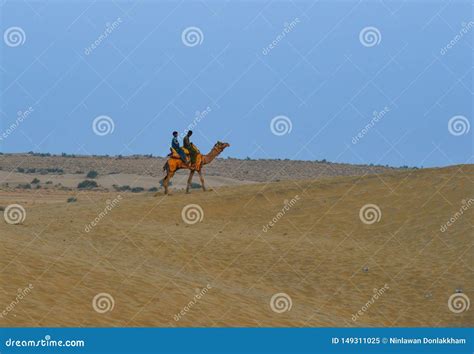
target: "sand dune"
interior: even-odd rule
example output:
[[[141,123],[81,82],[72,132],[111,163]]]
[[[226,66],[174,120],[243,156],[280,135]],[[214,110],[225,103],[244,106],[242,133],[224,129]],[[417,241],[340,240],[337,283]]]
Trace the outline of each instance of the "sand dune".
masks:
[[[20,226],[0,222],[1,268],[0,304],[11,304],[17,298],[18,290],[32,284],[32,289],[0,316],[2,326],[468,326],[474,324],[473,308],[457,314],[449,310],[448,299],[457,289],[474,301],[473,244],[473,206],[467,209],[442,233],[440,229],[474,194],[474,165],[356,177],[290,181],[220,187],[211,192],[194,191],[189,195],[177,192],[171,197],[124,193],[81,192],[76,203],[65,203],[71,192],[45,191],[41,197],[33,191],[18,191],[0,194],[0,206],[18,202],[26,208],[26,220]],[[202,221],[191,225],[183,221],[182,209],[189,204],[198,204],[204,213]],[[362,222],[358,212],[366,204],[375,204],[380,210],[380,220],[371,224]],[[113,309],[103,314],[93,309],[94,296],[107,292],[101,305],[114,303]],[[114,205],[90,232],[85,232],[86,226],[104,210],[108,202]],[[278,302],[271,304],[272,296],[284,293]],[[271,228],[268,224],[273,218],[278,219]],[[375,288],[379,296],[373,301]]]

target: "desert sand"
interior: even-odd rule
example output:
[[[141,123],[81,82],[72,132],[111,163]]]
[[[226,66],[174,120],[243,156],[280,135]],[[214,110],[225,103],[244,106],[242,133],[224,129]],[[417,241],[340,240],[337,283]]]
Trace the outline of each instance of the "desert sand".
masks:
[[[82,174],[50,174],[46,175],[30,174],[0,171],[0,181],[2,181],[3,185],[7,184],[12,188],[22,184],[29,184],[36,177],[40,182],[37,184],[43,189],[76,189],[79,183],[89,178]],[[154,187],[159,189],[162,188],[160,184],[160,179],[156,177],[136,174],[120,173],[114,174],[100,175],[93,180],[99,185],[99,189],[110,190],[114,190],[114,185],[119,186],[141,187],[147,190]],[[212,187],[217,187],[235,185],[239,185],[251,183],[251,181],[239,180],[231,178],[219,176],[206,176],[205,181],[207,186]],[[172,187],[177,190],[182,190],[186,188],[189,171],[183,170],[179,170],[173,178],[172,183]],[[199,177],[196,175],[193,180],[196,186],[200,186]],[[41,195],[43,191],[38,191],[37,194]]]
[[[443,232],[439,229],[474,195],[474,165],[464,165],[445,168],[386,172],[374,175],[292,180],[217,187],[207,193],[197,189],[188,195],[178,191],[169,197],[162,195],[91,191],[15,190],[0,192],[0,206],[19,203],[26,209],[26,218],[22,224],[12,225],[0,221],[1,259],[0,304],[6,307],[0,319],[1,326],[381,326],[472,326],[474,322],[473,308],[457,314],[449,310],[448,299],[457,289],[474,301],[473,244],[473,223],[474,206],[470,207]],[[197,204],[202,210],[202,221],[187,225],[181,213],[188,204]],[[373,224],[364,223],[359,214],[362,206],[373,203],[381,210]],[[120,193],[120,200],[88,233],[85,229]],[[93,306],[94,296],[106,292],[108,304],[104,313]],[[12,307],[19,290],[30,285],[32,289]],[[272,296],[284,292],[284,301],[271,305]],[[370,306],[366,305],[381,288],[386,289]],[[69,196],[77,196],[77,202],[65,203]],[[275,218],[273,228],[267,225]]]

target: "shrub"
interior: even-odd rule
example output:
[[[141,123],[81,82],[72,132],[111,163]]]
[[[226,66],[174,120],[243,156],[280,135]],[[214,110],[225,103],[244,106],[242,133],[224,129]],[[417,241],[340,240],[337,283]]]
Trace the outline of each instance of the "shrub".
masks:
[[[45,184],[52,184],[52,181],[46,181]]]
[[[31,182],[31,184],[36,184],[40,183],[40,180],[38,178],[34,178]]]
[[[31,184],[27,183],[28,184],[20,184],[16,187],[19,189],[31,189]]]
[[[130,186],[129,185],[119,186],[115,184],[112,187],[117,191],[127,191],[131,190]]]
[[[98,176],[98,172],[93,170],[91,170],[91,172],[90,170],[86,176],[88,178],[94,179]]]
[[[64,172],[64,170],[60,168],[49,168],[45,169],[28,169],[27,173],[33,173],[38,172],[42,175],[45,175],[49,173],[55,174],[53,173],[59,174],[63,174]]]
[[[131,189],[132,194],[133,193],[137,193],[145,191],[144,190],[144,188],[142,187],[135,187]]]
[[[77,198],[73,197],[69,197],[67,200],[67,203],[77,202]]]
[[[17,170],[17,172],[22,173],[26,172],[25,171],[24,168],[18,167]]]
[[[61,152],[61,156],[64,157],[74,158],[77,156],[73,154],[68,154],[63,152],[62,154]]]
[[[97,188],[98,186],[98,185],[95,181],[91,180],[84,180],[78,184],[77,188],[82,189],[88,189]]]
[[[194,189],[201,188],[201,184],[200,183],[192,182],[191,184],[191,188]]]
[[[157,192],[158,190],[158,188],[156,187],[152,187],[148,189],[148,192]]]

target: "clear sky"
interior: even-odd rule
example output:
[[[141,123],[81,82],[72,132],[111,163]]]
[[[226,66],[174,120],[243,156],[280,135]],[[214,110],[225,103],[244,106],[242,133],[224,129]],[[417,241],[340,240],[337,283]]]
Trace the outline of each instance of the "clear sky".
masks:
[[[182,132],[191,125],[194,131],[193,141],[205,152],[219,139],[232,144],[223,157],[280,158],[417,166],[439,166],[473,162],[473,77],[474,19],[472,1],[209,1],[0,1],[2,41],[0,67],[0,152],[40,152],[86,154],[151,154],[163,156],[167,153],[173,129]]]

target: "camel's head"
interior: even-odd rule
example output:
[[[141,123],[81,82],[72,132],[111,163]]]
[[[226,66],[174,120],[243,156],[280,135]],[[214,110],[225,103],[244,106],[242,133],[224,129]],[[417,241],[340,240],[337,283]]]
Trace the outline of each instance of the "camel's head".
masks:
[[[217,141],[217,142],[214,146],[214,148],[218,150],[220,152],[221,152],[226,148],[230,146],[230,144],[229,143]]]

